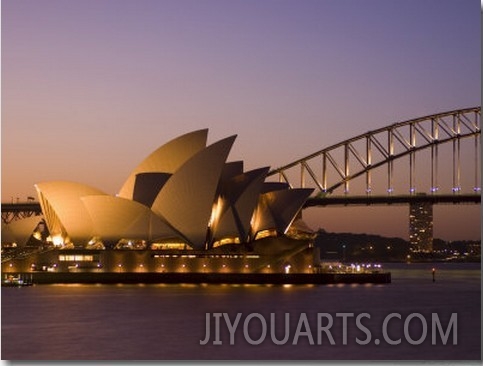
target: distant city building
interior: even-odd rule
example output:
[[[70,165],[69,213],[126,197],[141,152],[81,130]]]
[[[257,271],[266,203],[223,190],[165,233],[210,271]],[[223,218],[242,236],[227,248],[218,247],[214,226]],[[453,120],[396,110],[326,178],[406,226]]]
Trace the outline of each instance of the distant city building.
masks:
[[[409,237],[412,251],[433,252],[433,208],[431,202],[416,202],[410,204],[409,233]]]

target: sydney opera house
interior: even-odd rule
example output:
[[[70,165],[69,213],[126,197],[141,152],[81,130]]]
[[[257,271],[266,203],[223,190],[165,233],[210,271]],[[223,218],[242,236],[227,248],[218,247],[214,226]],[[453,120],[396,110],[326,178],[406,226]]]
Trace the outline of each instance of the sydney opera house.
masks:
[[[16,221],[2,227],[2,247],[15,246],[17,251],[15,256],[2,255],[2,272],[85,272],[222,273],[312,273],[317,265],[319,256],[312,244],[313,236],[299,217],[300,210],[311,193],[312,189],[292,189],[286,183],[266,181],[268,167],[245,171],[243,161],[226,162],[236,136],[228,137],[207,146],[208,129],[204,129],[185,134],[163,145],[148,156],[132,171],[115,196],[107,194],[96,188],[79,183],[60,181],[43,182],[35,185],[42,214]],[[32,243],[33,237],[43,244],[35,251],[21,251]]]

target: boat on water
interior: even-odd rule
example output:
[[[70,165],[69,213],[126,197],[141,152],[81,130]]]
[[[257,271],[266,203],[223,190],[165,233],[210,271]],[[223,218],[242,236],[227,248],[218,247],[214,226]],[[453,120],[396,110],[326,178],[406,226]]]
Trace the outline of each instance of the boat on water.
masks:
[[[1,286],[4,287],[23,287],[32,286],[33,284],[32,280],[27,280],[23,278],[19,275],[15,276],[16,275],[6,275],[4,280],[2,280]]]

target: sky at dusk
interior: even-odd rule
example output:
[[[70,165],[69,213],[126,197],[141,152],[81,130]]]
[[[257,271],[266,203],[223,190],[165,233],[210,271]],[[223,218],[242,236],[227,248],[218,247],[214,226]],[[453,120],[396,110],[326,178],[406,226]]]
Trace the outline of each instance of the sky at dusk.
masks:
[[[1,124],[2,202],[36,196],[34,183],[52,180],[68,180],[88,184],[115,195],[131,171],[156,148],[173,138],[193,130],[209,128],[209,143],[234,134],[238,135],[228,160],[244,160],[246,169],[281,166],[343,140],[392,123],[441,112],[480,105],[481,65],[480,48],[480,2],[475,0],[363,0],[229,0],[74,0],[3,0],[1,4],[2,101]],[[408,207],[318,208],[308,210],[303,216],[312,228],[322,227],[329,231],[365,232],[408,238]],[[435,236],[450,240],[480,238],[480,205],[435,207]]]

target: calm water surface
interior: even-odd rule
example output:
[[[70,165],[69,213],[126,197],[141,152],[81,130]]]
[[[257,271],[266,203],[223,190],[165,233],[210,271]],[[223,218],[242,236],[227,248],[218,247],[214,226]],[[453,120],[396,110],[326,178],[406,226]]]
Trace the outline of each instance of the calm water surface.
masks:
[[[388,285],[271,286],[194,285],[39,285],[28,288],[2,288],[2,359],[19,360],[187,360],[219,359],[224,360],[253,360],[260,359],[283,360],[481,360],[481,270],[478,264],[389,264],[384,267],[392,271],[393,282]],[[211,321],[211,341],[205,346],[199,345],[206,332],[206,313],[228,313],[232,322],[238,313],[243,313],[235,335],[234,345],[230,345],[230,335],[223,320],[220,335],[221,345],[214,345],[214,320]],[[267,338],[259,345],[249,345],[243,333],[243,322],[250,313],[260,313],[268,322]],[[457,313],[457,344],[452,345],[452,335],[444,346],[439,337],[436,345],[431,345],[431,313],[437,313],[445,328],[452,313]],[[420,345],[411,345],[404,337],[404,321],[410,313],[421,313],[428,321],[428,335]],[[342,319],[336,313],[370,314],[362,323],[371,333],[371,342],[366,345],[357,345],[356,338],[364,341],[368,337],[356,326],[354,318],[348,318],[345,345]],[[321,344],[317,344],[317,313],[330,313],[335,321],[330,329],[336,344],[332,346],[324,333]],[[275,313],[277,339],[283,339],[285,314],[290,313],[290,335],[285,346],[274,345],[270,337],[270,313]],[[388,334],[393,340],[401,338],[399,346],[385,343],[381,328],[385,317],[392,313],[402,314],[402,320],[392,319]],[[307,314],[309,329],[299,328],[305,335],[292,345],[301,313]],[[262,333],[259,319],[252,319],[246,331],[256,341]],[[421,321],[413,318],[409,330],[412,339],[417,340],[422,335]],[[431,267],[436,267],[436,282],[432,282]],[[311,345],[308,333],[312,334],[315,344]]]

